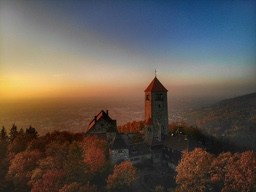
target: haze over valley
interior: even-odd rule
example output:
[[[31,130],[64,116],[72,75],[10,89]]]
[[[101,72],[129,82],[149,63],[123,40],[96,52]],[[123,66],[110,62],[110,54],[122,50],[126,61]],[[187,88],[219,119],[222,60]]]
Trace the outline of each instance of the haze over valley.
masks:
[[[136,121],[140,121],[144,119],[144,96],[139,99],[128,100],[108,99],[93,100],[85,99],[45,99],[25,100],[1,103],[0,106],[0,125],[5,126],[8,130],[14,122],[19,128],[27,128],[30,124],[34,127],[42,134],[56,130],[62,131],[83,132],[87,129],[89,123],[100,110],[109,110],[110,116],[117,120],[117,125],[122,125],[128,122]],[[255,103],[255,93],[232,99],[223,100],[222,98],[202,97],[176,97],[172,95],[168,97],[169,105],[169,124],[180,122],[196,126],[204,131],[204,132],[217,137],[224,136],[228,136],[239,145],[244,145],[253,149],[255,134]]]
[[[113,118],[117,119],[118,126],[131,121],[140,120],[144,120],[144,99],[143,95],[140,99],[135,100],[116,100],[104,99],[92,101],[84,99],[49,99],[45,100],[39,99],[35,100],[0,103],[0,126],[4,125],[7,129],[11,127],[14,122],[19,127],[25,128],[31,125],[37,128],[41,134],[55,130],[70,130],[77,132],[85,131],[89,123],[100,110],[108,110]],[[169,97],[169,121],[182,121],[184,112],[213,103],[217,99],[197,98],[181,98]]]

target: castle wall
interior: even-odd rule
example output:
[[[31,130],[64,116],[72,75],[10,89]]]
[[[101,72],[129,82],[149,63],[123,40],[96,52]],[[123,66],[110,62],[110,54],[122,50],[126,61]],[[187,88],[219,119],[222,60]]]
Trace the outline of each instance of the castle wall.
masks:
[[[111,162],[114,164],[120,162],[124,160],[128,160],[129,158],[129,150],[127,149],[112,149],[110,150],[110,154]]]

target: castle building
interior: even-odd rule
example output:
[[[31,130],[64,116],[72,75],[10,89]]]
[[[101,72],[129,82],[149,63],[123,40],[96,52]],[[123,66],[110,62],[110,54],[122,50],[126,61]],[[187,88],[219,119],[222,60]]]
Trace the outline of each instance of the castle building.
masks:
[[[145,90],[145,122],[146,126],[145,135],[145,142],[149,144],[150,145],[154,145],[154,143],[158,143],[160,142],[167,136],[168,132],[168,112],[167,93],[168,91],[155,76],[155,77],[148,86]]]
[[[134,164],[144,163],[150,161],[151,159],[151,151],[149,146],[142,142],[136,142],[132,141],[132,135],[126,134],[117,134],[114,140],[110,145],[109,150],[109,155],[110,159],[113,164],[118,163],[125,160],[129,160]]]
[[[124,140],[121,135],[117,134],[115,138],[111,144],[110,142],[109,152],[109,156],[112,163],[114,164],[118,163],[122,161],[129,160],[129,149],[128,145]]]
[[[186,135],[182,135],[181,133],[168,135],[168,110],[167,93],[168,91],[156,77],[154,78],[145,90],[145,121],[144,142],[134,142],[133,136],[130,134],[124,134],[118,133],[116,121],[109,116],[108,111],[100,111],[89,124],[88,128],[86,131],[85,135],[95,135],[108,141],[109,149],[109,157],[112,163],[115,164],[126,160],[130,160],[134,164],[150,162],[156,165],[166,165],[169,167],[174,169],[180,160],[183,152],[192,150],[196,147],[203,147],[197,142],[189,139]]]
[[[117,131],[117,125],[116,120],[114,120],[109,116],[108,111],[107,109],[106,112],[102,110],[94,117],[91,122],[90,122],[85,134],[88,135],[101,135],[102,137],[106,137],[109,142],[113,140],[115,138]]]

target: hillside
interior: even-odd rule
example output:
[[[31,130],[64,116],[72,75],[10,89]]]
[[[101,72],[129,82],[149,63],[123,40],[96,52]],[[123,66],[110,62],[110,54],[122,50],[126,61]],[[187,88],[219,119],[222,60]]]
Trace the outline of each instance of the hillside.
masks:
[[[186,113],[185,118],[188,123],[195,125],[200,128],[205,132],[211,135],[218,137],[223,137],[224,139],[228,139],[232,142],[240,146],[244,146],[251,149],[256,149],[256,93],[249,94],[229,99],[224,100],[215,104],[211,106],[202,108]]]

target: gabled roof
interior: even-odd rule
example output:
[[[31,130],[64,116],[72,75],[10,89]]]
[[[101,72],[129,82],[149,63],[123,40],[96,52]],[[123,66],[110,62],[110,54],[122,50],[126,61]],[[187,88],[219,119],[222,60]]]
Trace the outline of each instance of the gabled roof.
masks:
[[[99,112],[89,124],[88,128],[86,132],[89,132],[96,123],[98,121],[101,119],[103,119],[108,122],[111,123],[113,123],[113,125],[116,121],[109,117],[108,112],[107,110],[106,112],[102,110],[102,111]]]
[[[157,78],[156,76],[151,82],[147,88],[146,88],[144,92],[166,92],[168,91],[161,83]]]

